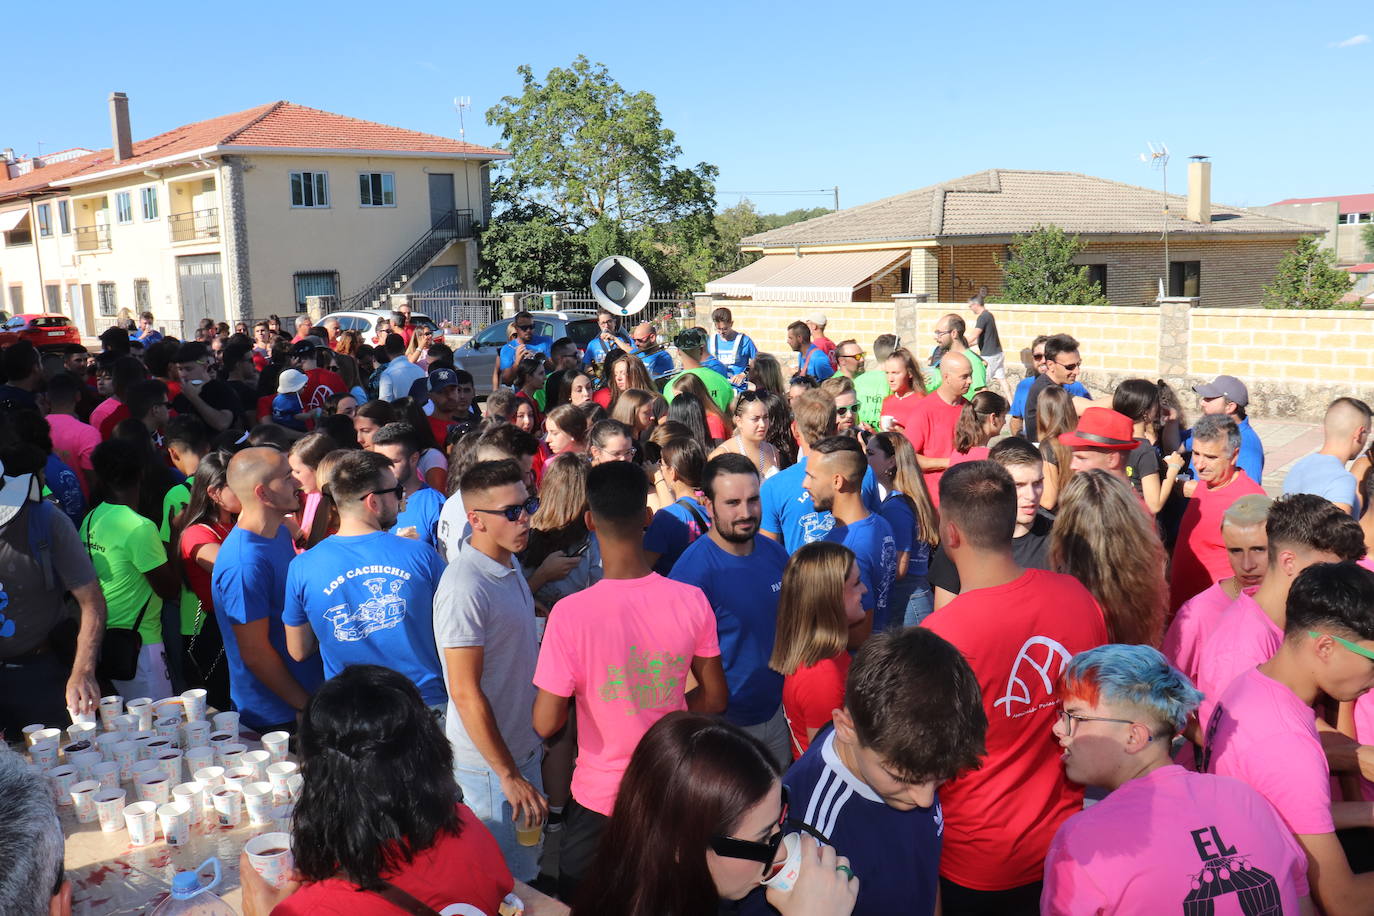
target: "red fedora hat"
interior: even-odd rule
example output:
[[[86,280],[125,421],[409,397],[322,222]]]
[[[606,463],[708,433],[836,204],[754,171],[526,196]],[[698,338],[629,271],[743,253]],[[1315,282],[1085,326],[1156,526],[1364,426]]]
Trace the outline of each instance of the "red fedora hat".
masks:
[[[1133,449],[1137,444],[1133,435],[1134,425],[1128,417],[1111,409],[1099,407],[1090,407],[1083,412],[1074,431],[1059,435],[1060,442],[1070,448],[1093,448],[1123,451]]]

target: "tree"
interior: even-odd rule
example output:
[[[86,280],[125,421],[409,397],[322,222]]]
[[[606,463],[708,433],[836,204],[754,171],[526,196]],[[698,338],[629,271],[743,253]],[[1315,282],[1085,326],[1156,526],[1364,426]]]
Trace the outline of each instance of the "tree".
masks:
[[[1336,257],[1334,251],[1320,248],[1317,238],[1305,237],[1280,260],[1273,282],[1263,289],[1262,305],[1267,308],[1302,309],[1322,309],[1355,307],[1338,301],[1353,287],[1352,274],[1335,267]]]
[[[1363,244],[1365,252],[1365,256],[1371,260],[1374,260],[1374,221],[1363,225],[1361,229],[1361,240]]]
[[[503,209],[480,234],[481,254],[478,274],[481,287],[499,290],[539,289],[544,290],[575,289],[586,285],[595,260],[590,258],[583,238],[567,231],[553,215],[537,205],[521,204]]]
[[[1088,267],[1073,264],[1073,259],[1086,246],[1075,236],[1069,236],[1058,226],[1037,226],[1028,234],[1015,236],[1010,247],[1011,255],[1004,267],[1003,291],[1000,300],[1014,303],[1080,305],[1106,305],[1110,303],[1098,286],[1090,281]]]

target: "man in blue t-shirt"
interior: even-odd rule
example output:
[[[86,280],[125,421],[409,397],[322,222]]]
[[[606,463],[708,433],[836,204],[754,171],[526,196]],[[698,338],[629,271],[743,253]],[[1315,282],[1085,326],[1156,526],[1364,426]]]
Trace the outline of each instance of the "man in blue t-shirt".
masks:
[[[861,494],[863,474],[868,468],[866,456],[856,439],[845,436],[833,436],[817,443],[813,449],[804,484],[818,510],[832,511],[836,523],[823,539],[847,546],[855,555],[861,579],[866,589],[863,601],[864,610],[870,613],[872,630],[879,633],[891,623],[902,625],[902,619],[889,621],[889,597],[896,574],[897,548],[892,528],[885,518],[865,507]]]
[[[714,611],[730,699],[723,716],[763,742],[781,767],[790,762],[790,731],[781,706],[783,677],[768,666],[776,635],[777,605],[788,554],[771,539],[758,536],[760,516],[759,477],[756,466],[745,456],[726,452],[707,463],[701,485],[710,505],[713,526],[682,553],[669,578],[701,588]]]
[[[797,463],[765,480],[761,489],[761,534],[782,543],[789,555],[805,544],[823,539],[835,524],[834,516],[828,511],[818,510],[804,486],[807,463],[813,444],[836,434],[836,411],[834,397],[820,390],[810,390],[799,395],[793,405],[793,432],[798,441],[799,457]],[[864,505],[869,511],[875,511],[879,503],[876,481],[870,468],[864,474],[861,491]]]
[[[1033,339],[1031,350],[1032,358],[1035,371],[1019,382],[1015,390],[1009,412],[1010,416],[1010,430],[1013,435],[1019,435],[1023,427],[1026,405],[1030,391],[1038,377],[1046,371],[1046,360],[1045,347],[1049,335],[1040,335]],[[1071,396],[1091,400],[1091,395],[1083,384],[1075,380],[1062,385]]]
[[[274,448],[247,448],[234,456],[228,468],[228,486],[243,506],[235,525],[219,549],[212,576],[213,602],[229,668],[231,697],[244,725],[260,733],[276,730],[295,731],[297,718],[323,677],[318,657],[295,662],[288,653],[282,617],[288,567],[295,555],[292,537],[284,524],[285,514],[298,510],[298,488],[285,455]]]
[[[790,348],[798,354],[797,374],[806,375],[820,382],[834,373],[834,368],[824,350],[812,343],[810,327],[805,323],[798,320],[787,326],[787,342]]]
[[[515,328],[515,336],[501,347],[497,366],[500,384],[511,385],[515,379],[516,370],[522,360],[528,357],[542,356],[546,359],[551,359],[552,337],[534,335],[535,323],[532,313],[521,309],[513,318],[511,327]]]
[[[1262,443],[1258,435],[1249,423],[1246,411],[1248,404],[1248,389],[1239,379],[1228,375],[1219,375],[1210,383],[1194,386],[1193,390],[1198,395],[1202,415],[1229,415],[1236,423],[1241,433],[1241,443],[1236,465],[1258,484],[1262,481],[1265,457]],[[1190,429],[1182,444],[1183,451],[1192,451],[1192,434]],[[1196,469],[1190,460],[1189,472],[1197,479]]]
[[[587,366],[604,364],[609,354],[614,351],[631,352],[631,341],[618,327],[618,319],[614,314],[602,308],[596,316],[599,330],[597,337],[587,343],[583,357],[583,363]]]
[[[375,664],[390,668],[410,678],[429,707],[445,708],[447,695],[433,632],[431,604],[445,565],[432,546],[386,532],[395,523],[399,505],[397,481],[390,460],[380,453],[354,450],[338,461],[331,472],[330,489],[340,513],[339,531],[291,561],[286,578],[284,620],[289,654],[298,661],[312,657],[318,648],[326,677],[332,677],[351,664]]]
[[[748,372],[758,354],[756,345],[749,336],[733,329],[733,315],[727,307],[720,307],[713,310],[712,317],[717,333],[711,336],[708,343],[708,352],[726,367],[732,385],[742,390],[745,386]]]
[[[931,631],[914,627],[871,637],[857,653],[846,678],[844,707],[832,712],[833,727],[824,728],[782,778],[788,794],[788,833],[804,827],[846,857],[859,884],[854,914],[934,914],[937,903],[944,820],[937,792],[940,784],[977,765],[985,750],[986,721],[977,679],[958,649]],[[748,916],[774,913],[761,888],[745,899],[740,911]]]
[[[631,338],[635,348],[630,353],[642,361],[652,379],[658,379],[673,373],[676,367],[671,354],[658,341],[658,336],[652,324],[644,322],[632,329]]]
[[[391,533],[409,537],[408,529],[414,528],[414,537],[432,547],[438,547],[437,530],[445,499],[443,494],[424,483],[418,472],[421,445],[418,432],[409,422],[386,423],[373,437],[372,449],[392,461],[394,474],[404,491],[402,509],[391,526],[387,526]]]

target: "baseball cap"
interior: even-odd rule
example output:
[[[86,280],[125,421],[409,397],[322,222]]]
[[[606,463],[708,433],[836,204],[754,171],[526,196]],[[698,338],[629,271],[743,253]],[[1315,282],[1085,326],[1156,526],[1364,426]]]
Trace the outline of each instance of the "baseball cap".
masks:
[[[1133,435],[1134,426],[1129,417],[1108,408],[1093,407],[1085,409],[1079,420],[1075,430],[1059,435],[1059,442],[1070,448],[1092,448],[1122,451],[1133,449],[1137,444]]]
[[[1231,375],[1219,375],[1210,383],[1199,385],[1193,387],[1194,392],[1204,398],[1223,397],[1241,407],[1246,407],[1248,403],[1248,390],[1244,383]]]
[[[457,373],[453,370],[445,367],[441,367],[430,371],[428,375],[429,391],[436,391],[459,384]]]
[[[675,343],[678,349],[693,351],[705,349],[707,341],[707,335],[703,329],[692,327],[683,330],[676,336]]]
[[[301,358],[313,356],[315,351],[326,346],[319,339],[312,336],[304,338],[292,347],[290,353],[291,358]]]
[[[304,388],[308,381],[308,377],[297,369],[285,369],[279,377],[277,393],[284,394],[295,393]]]

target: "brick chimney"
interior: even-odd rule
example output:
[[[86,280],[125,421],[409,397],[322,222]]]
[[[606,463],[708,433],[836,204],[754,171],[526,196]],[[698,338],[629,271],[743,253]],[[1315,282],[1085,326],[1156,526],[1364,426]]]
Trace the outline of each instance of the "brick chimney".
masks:
[[[133,157],[127,94],[120,92],[112,92],[109,98],[109,106],[112,136],[112,151],[115,162],[122,162]]]
[[[1188,183],[1187,216],[1188,220],[1204,225],[1211,224],[1211,200],[1210,189],[1211,165],[1207,156],[1195,155],[1190,158],[1188,170]]]

